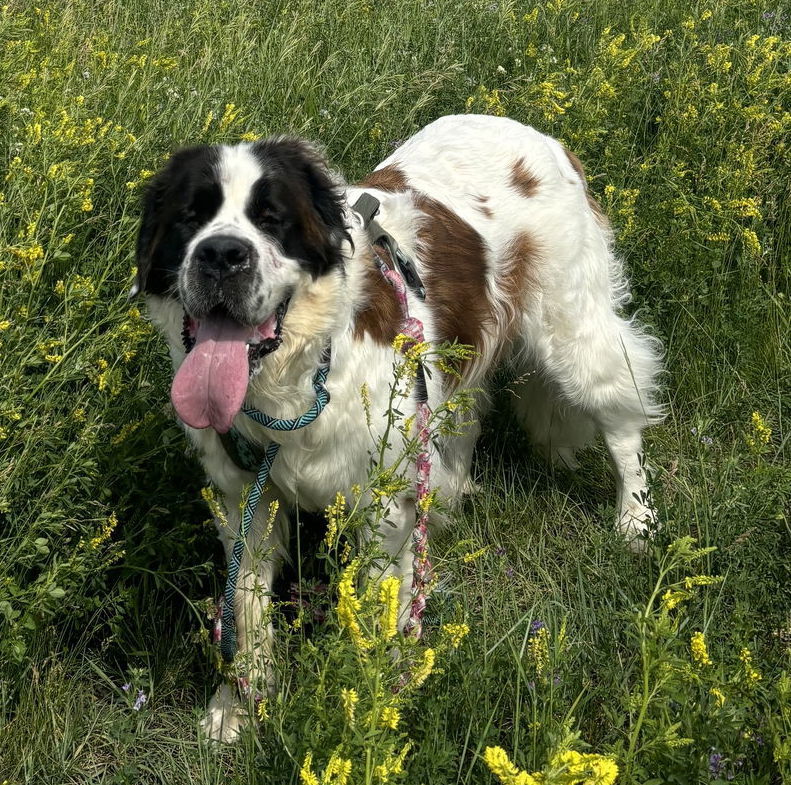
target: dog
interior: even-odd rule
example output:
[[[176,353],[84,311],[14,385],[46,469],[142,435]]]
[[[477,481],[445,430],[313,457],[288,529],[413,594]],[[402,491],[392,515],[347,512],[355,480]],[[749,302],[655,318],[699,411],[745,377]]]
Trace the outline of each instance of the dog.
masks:
[[[273,528],[265,519],[269,501],[320,511],[367,478],[374,443],[382,436],[396,353],[393,344],[404,322],[395,291],[377,266],[371,236],[355,206],[363,193],[379,201],[377,221],[412,263],[426,297],[408,286],[408,313],[421,321],[428,342],[456,342],[474,347],[475,355],[463,365],[460,382],[436,368],[425,376],[428,405],[437,406],[459,385],[477,391],[477,416],[486,409],[486,390],[496,366],[512,373],[515,417],[549,459],[574,468],[576,451],[602,433],[611,461],[617,488],[617,524],[626,539],[637,545],[653,520],[642,453],[642,430],[663,417],[656,390],[661,369],[661,343],[619,312],[630,296],[621,263],[613,251],[609,222],[589,192],[581,161],[554,139],[506,117],[463,115],[442,117],[409,138],[358,185],[346,185],[313,144],[297,138],[279,137],[233,145],[189,147],[176,152],[145,190],[138,240],[136,290],[146,293],[150,315],[168,342],[175,372],[172,391],[173,405],[210,479],[225,497],[227,524],[217,526],[228,553],[240,527],[239,498],[254,475],[235,464],[223,436],[232,426],[254,445],[281,444],[262,506],[252,525],[235,605],[239,651],[255,653],[254,676],[268,680],[272,630],[264,618],[278,559],[253,560],[249,554],[287,541],[287,518],[280,512]],[[476,422],[461,434],[431,441],[432,485],[450,502],[472,488],[471,459],[479,428]],[[402,576],[402,621],[409,607],[412,566],[410,536],[415,523],[414,492],[406,490],[393,500],[380,543],[391,560],[386,572]],[[264,429],[239,412],[245,404],[280,418],[298,417],[315,403],[314,375],[329,344],[332,364],[325,385],[332,398],[323,413],[309,427],[282,433]],[[210,739],[231,740],[246,721],[246,709],[230,687],[224,684],[211,700],[203,728]],[[370,427],[359,396],[364,384],[369,394]],[[415,414],[415,400],[401,408],[404,419]]]

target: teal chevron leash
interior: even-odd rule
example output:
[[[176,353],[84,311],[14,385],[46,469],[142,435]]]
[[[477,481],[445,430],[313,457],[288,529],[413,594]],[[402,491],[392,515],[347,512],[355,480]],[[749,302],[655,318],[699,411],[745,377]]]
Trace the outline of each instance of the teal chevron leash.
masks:
[[[246,498],[242,512],[239,532],[228,563],[228,575],[223,598],[219,635],[221,652],[225,662],[232,662],[237,648],[235,614],[235,596],[241,564],[247,537],[280,446],[279,442],[271,441],[265,449],[260,461],[255,479]],[[272,430],[283,432],[295,431],[313,423],[320,415],[330,400],[330,394],[325,385],[330,369],[331,347],[328,343],[312,381],[316,397],[313,404],[304,414],[292,419],[273,418],[253,408],[243,408],[244,414],[257,423]],[[231,428],[231,440],[238,446],[246,440],[240,434]],[[215,641],[219,631],[215,628]]]

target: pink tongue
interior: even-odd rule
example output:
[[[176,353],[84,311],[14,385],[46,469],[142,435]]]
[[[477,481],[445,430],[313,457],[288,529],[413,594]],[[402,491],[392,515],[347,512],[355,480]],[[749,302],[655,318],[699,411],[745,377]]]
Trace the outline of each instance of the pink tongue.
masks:
[[[217,432],[224,433],[230,429],[234,418],[241,409],[247,389],[249,374],[248,352],[247,341],[255,330],[223,318],[207,318],[199,323],[195,344],[177,371],[171,389],[171,399],[180,419],[188,425],[195,428],[213,427]]]

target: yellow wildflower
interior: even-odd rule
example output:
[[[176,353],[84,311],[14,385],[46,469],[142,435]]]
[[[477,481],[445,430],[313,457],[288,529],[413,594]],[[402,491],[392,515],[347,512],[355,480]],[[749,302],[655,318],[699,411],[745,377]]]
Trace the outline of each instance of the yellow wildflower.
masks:
[[[335,499],[333,503],[325,508],[325,515],[327,519],[328,525],[324,540],[328,547],[334,547],[339,531],[339,524],[343,525],[346,506],[345,498],[340,492],[336,492]]]
[[[340,695],[343,708],[347,724],[351,726],[354,724],[355,716],[355,709],[359,699],[357,691],[353,688],[342,688]]]
[[[407,742],[398,755],[391,753],[383,763],[374,767],[373,773],[379,782],[384,783],[389,782],[390,775],[402,773],[405,758],[412,746],[412,742]]]
[[[487,766],[503,785],[539,785],[543,777],[539,778],[520,770],[512,763],[507,754],[500,746],[494,747],[487,747],[484,753],[484,760]]]
[[[225,105],[224,112],[219,124],[219,133],[225,133],[238,117],[239,111],[233,103],[229,103]]]
[[[306,754],[299,772],[299,776],[301,785],[320,785],[319,779],[314,772],[312,766],[312,752],[305,753]]]
[[[412,674],[412,678],[409,683],[409,687],[416,688],[422,685],[431,673],[434,667],[435,661],[435,651],[430,648],[424,649],[422,660],[415,669]]]
[[[708,652],[704,633],[698,631],[692,634],[690,643],[691,649],[691,655],[694,662],[701,666],[709,666],[713,664]]]
[[[546,626],[542,626],[535,633],[528,642],[528,650],[533,661],[537,676],[541,676],[545,672],[549,664],[549,632]]]
[[[399,593],[401,585],[401,580],[395,576],[388,576],[381,584],[379,590],[379,601],[383,606],[380,619],[381,623],[382,635],[385,640],[389,640],[395,636],[397,632],[397,628],[399,605]]]
[[[400,718],[400,713],[398,709],[392,706],[388,706],[383,709],[379,718],[379,725],[382,727],[389,728],[396,731]]]
[[[261,135],[253,132],[246,132],[240,135],[240,140],[242,141],[249,142],[253,142],[261,139]]]
[[[696,576],[689,576],[685,577],[684,582],[685,587],[688,591],[697,586],[705,586],[718,584],[723,580],[721,576],[698,575]]]
[[[755,454],[760,454],[770,442],[772,431],[758,411],[754,411],[751,418],[752,430],[745,437],[746,442],[751,452]]]
[[[228,520],[222,505],[211,485],[201,488],[201,496],[206,503],[215,519],[223,526],[228,526]]]
[[[347,785],[351,773],[352,765],[351,760],[342,758],[336,751],[332,754],[328,763],[322,775],[321,785]]]
[[[256,708],[256,716],[259,722],[263,722],[269,718],[269,715],[267,709],[267,702],[266,698],[261,698],[258,702]]]
[[[473,562],[482,556],[489,550],[490,546],[487,545],[473,552],[469,552],[465,554],[462,558],[463,562],[468,564]]]
[[[762,675],[752,666],[752,655],[749,649],[745,647],[743,647],[740,652],[739,658],[742,663],[744,671],[744,675],[748,686],[753,687],[759,681],[762,679]]]
[[[360,389],[362,403],[365,414],[367,424],[370,429],[371,426],[371,401],[369,388],[367,382],[364,382]]]
[[[361,608],[361,603],[356,594],[355,581],[360,565],[359,559],[355,559],[343,572],[338,588],[338,597],[337,612],[341,628],[348,631],[358,651],[364,652],[371,647],[371,643],[363,635],[357,618],[357,614]]]
[[[759,239],[755,231],[751,229],[743,229],[741,233],[743,243],[745,250],[750,257],[757,257],[761,255],[762,249]]]
[[[106,521],[99,533],[92,538],[89,542],[89,546],[92,550],[96,550],[102,546],[111,536],[118,523],[115,513],[113,512]]]
[[[712,687],[708,692],[715,698],[718,707],[722,707],[726,701],[726,698],[724,694],[720,689],[716,687]]]
[[[443,631],[449,638],[452,648],[457,649],[470,630],[469,625],[462,623],[460,624],[446,624],[441,627]]]
[[[565,766],[567,775],[572,778],[571,782],[585,785],[612,785],[616,780],[618,773],[618,768],[614,760],[605,756],[593,754],[585,754],[570,750],[555,755],[551,762],[552,767]]]
[[[674,609],[683,602],[689,599],[690,595],[688,592],[682,591],[667,590],[663,596],[661,602],[661,608],[663,612],[668,612]]]
[[[6,331],[7,330],[11,327],[12,323],[11,321],[6,319],[7,320],[0,320],[0,332]]]

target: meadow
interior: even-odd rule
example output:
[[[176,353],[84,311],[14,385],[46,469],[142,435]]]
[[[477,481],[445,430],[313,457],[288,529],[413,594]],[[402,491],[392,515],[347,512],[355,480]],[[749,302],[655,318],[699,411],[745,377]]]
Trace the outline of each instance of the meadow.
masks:
[[[0,7],[0,784],[98,783],[431,784],[574,785],[791,782],[791,305],[791,215],[791,10],[767,0],[690,1],[536,0],[326,0],[60,0],[39,6],[13,1]],[[205,481],[168,406],[169,359],[140,302],[129,300],[140,193],[149,177],[180,144],[238,141],[289,131],[322,142],[333,165],[354,182],[423,124],[447,113],[506,114],[559,138],[584,161],[591,191],[609,214],[633,284],[633,312],[665,343],[667,419],[646,434],[654,501],[663,527],[642,556],[628,551],[614,531],[614,489],[603,448],[588,450],[576,474],[554,469],[533,452],[509,415],[507,378],[476,454],[480,490],[430,544],[439,580],[429,604],[425,642],[404,647],[412,685],[394,692],[400,673],[387,620],[387,592],[354,594],[356,554],[326,534],[321,517],[295,525],[293,569],[276,608],[278,689],[256,711],[256,727],[232,747],[202,744],[196,725],[219,678],[206,615],[223,582],[224,564],[201,492]],[[331,510],[339,526],[353,527],[355,515]],[[314,591],[318,580],[330,580],[329,598]]]

